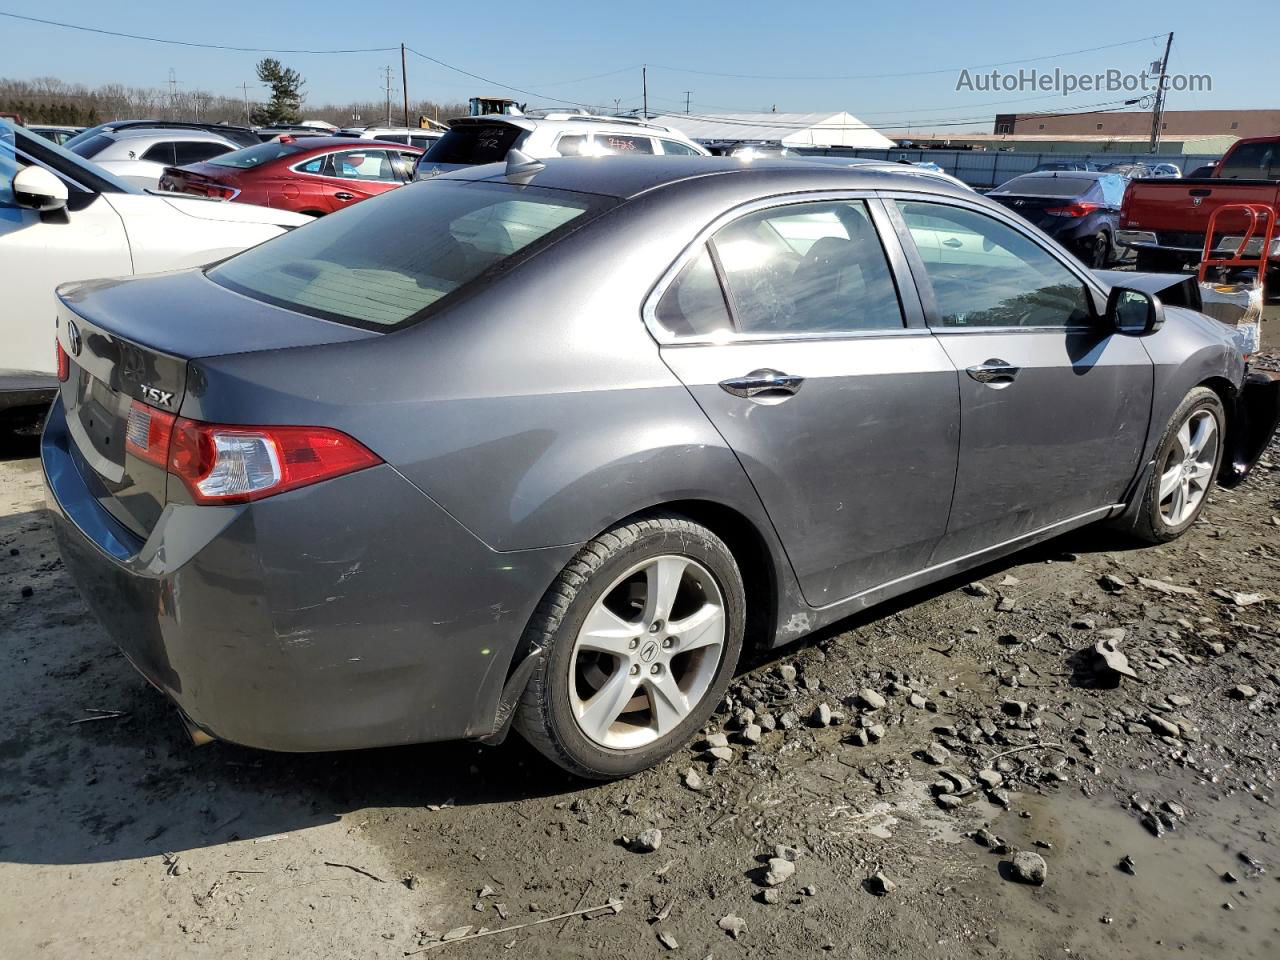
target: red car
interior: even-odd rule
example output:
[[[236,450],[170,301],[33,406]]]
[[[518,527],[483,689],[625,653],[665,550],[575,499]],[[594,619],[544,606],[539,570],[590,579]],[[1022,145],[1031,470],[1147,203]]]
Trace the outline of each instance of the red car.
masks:
[[[318,216],[337,210],[396,187],[412,179],[413,166],[422,148],[356,138],[288,136],[224,154],[205,162],[166,168],[159,182],[159,189],[276,208]]]

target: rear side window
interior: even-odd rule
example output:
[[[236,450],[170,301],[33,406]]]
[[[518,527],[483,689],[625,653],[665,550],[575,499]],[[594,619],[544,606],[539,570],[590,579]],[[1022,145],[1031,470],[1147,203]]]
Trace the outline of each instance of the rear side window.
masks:
[[[156,144],[147,149],[140,158],[140,160],[168,165],[176,165],[175,143],[171,141]]]
[[[216,156],[232,151],[234,148],[227,145],[214,142],[204,142],[191,141],[177,143],[175,147],[176,155],[176,162],[178,166],[203,162]]]
[[[560,156],[567,157],[584,155],[586,151],[587,135],[562,135],[556,143],[556,149]]]
[[[413,185],[347,208],[341,217],[324,218],[236,256],[206,271],[211,280],[244,294],[305,313],[367,329],[384,330],[400,328],[422,319],[441,301],[485,275],[493,275],[518,254],[536,250],[615,201],[602,197],[512,185],[436,180]]]
[[[826,334],[903,328],[904,322],[893,277],[877,232],[862,201],[793,204],[750,214],[721,229],[711,240],[722,269],[739,331],[751,335]]]
[[[254,168],[277,159],[299,153],[312,148],[293,143],[268,142],[222,154],[209,161],[216,165],[244,169]]]
[[[620,134],[596,134],[594,138],[594,153],[607,155],[646,154],[654,154],[653,140],[648,137]]]
[[[407,145],[409,141],[408,135],[388,135],[374,138],[383,142],[389,142],[403,145]]]
[[[516,125],[500,124],[463,124],[453,127],[431,146],[424,156],[424,162],[455,164],[482,164],[502,161],[524,131]]]
[[[655,311],[656,318],[661,325],[677,337],[710,337],[731,329],[731,322],[723,292],[707,248],[703,246],[698,255],[684,267],[677,278],[661,297]]]
[[[398,177],[386,152],[381,150],[352,150],[331,155],[332,165],[332,175],[344,179],[367,181],[396,181]]]

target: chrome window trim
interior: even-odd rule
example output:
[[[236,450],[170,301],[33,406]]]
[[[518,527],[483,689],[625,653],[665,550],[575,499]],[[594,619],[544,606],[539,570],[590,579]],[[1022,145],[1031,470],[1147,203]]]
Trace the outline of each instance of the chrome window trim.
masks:
[[[909,325],[910,311],[902,290],[898,289],[899,305],[904,324],[901,329],[890,328],[875,330],[778,334],[744,333],[730,330],[720,337],[681,336],[670,333],[657,319],[656,308],[662,297],[687,264],[699,255],[712,236],[729,223],[761,210],[813,203],[860,200],[867,204],[868,215],[876,232],[886,259],[886,264],[898,288],[900,279],[894,271],[890,251],[884,248],[885,242],[870,203],[879,197],[874,189],[809,191],[778,195],[747,202],[722,213],[707,225],[703,227],[661,276],[646,298],[641,309],[642,319],[651,335],[661,346],[719,346],[743,343],[861,339],[909,335],[927,336],[932,334],[929,326],[917,327]]]

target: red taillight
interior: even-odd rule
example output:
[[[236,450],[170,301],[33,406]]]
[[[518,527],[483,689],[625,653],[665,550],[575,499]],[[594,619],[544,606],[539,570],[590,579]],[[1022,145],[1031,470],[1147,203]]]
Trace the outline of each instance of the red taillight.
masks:
[[[57,378],[59,382],[65,382],[69,379],[70,373],[70,360],[68,355],[62,346],[60,341],[55,338]]]
[[[343,475],[381,463],[381,459],[351,437],[336,430],[317,427],[249,427],[211,424],[180,418],[175,422],[168,457],[168,472],[184,482],[195,502],[203,504],[226,504],[245,503]]]
[[[206,192],[209,197],[225,200],[230,200],[239,192],[233,188],[214,184],[210,184],[206,186]]]
[[[131,406],[126,428],[125,451],[155,466],[166,467],[173,430],[176,419],[174,415],[134,401]]]
[[[1083,202],[1073,202],[1065,206],[1054,208],[1047,208],[1044,212],[1051,215],[1063,216],[1077,218],[1086,216],[1094,212],[1099,208],[1098,204]]]

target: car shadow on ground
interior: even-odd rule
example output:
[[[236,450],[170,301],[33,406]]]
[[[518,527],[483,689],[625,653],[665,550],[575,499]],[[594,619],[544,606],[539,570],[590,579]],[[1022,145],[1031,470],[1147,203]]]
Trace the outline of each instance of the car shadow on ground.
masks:
[[[16,627],[0,627],[0,638],[15,649],[30,640],[0,680],[0,802],[7,824],[0,832],[0,859],[23,863],[76,864],[135,858],[216,845],[238,839],[259,839],[336,822],[350,812],[512,803],[570,797],[598,786],[566,775],[513,734],[498,748],[462,742],[319,754],[277,754],[220,742],[193,748],[168,700],[145,684],[85,610],[57,560],[48,526],[37,511],[1,518],[0,547],[24,536],[23,554],[43,556],[47,574],[30,607],[9,606],[22,612]],[[1091,531],[1072,535],[923,589],[833,625],[799,642],[802,646],[820,643],[1009,567],[1077,553],[1117,549],[1117,541]],[[749,655],[739,669],[745,671],[795,655],[796,645]]]

